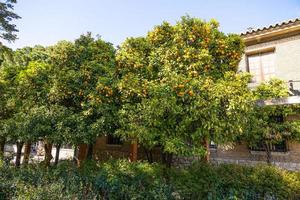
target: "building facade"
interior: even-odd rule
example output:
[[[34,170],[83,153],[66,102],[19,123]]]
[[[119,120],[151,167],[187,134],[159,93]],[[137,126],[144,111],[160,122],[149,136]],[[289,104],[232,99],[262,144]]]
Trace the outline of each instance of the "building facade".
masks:
[[[253,83],[269,80],[272,77],[277,77],[288,82],[292,80],[296,88],[300,88],[298,81],[300,81],[300,19],[296,19],[285,22],[260,29],[248,31],[248,32],[241,34],[246,46],[245,53],[240,63],[240,70],[250,72],[253,76]]]
[[[250,72],[253,76],[250,87],[253,87],[263,81],[268,81],[270,78],[275,77],[284,80],[289,87],[291,97],[290,97],[284,101],[287,102],[293,100],[299,101],[300,79],[300,19],[295,19],[273,25],[259,29],[251,30],[241,34],[246,46],[245,51],[239,66],[239,70]],[[244,143],[239,144],[218,146],[212,145],[210,150],[211,156],[211,160],[214,162],[240,163],[243,164],[254,164],[266,161],[266,154],[263,150],[263,148],[250,148]],[[300,170],[300,143],[292,141],[287,141],[282,144],[274,145],[271,150],[272,158],[272,163],[281,167],[293,170]],[[294,119],[299,118],[295,116]]]

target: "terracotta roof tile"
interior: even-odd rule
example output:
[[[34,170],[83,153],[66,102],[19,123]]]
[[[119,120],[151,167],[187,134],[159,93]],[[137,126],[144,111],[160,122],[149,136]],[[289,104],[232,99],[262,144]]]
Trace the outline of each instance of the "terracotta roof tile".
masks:
[[[241,36],[244,36],[254,34],[260,33],[260,32],[274,29],[275,28],[279,28],[284,27],[288,25],[292,25],[298,22],[300,22],[300,18],[296,18],[296,19],[287,20],[280,23],[278,23],[267,26],[260,28],[255,29],[247,31],[243,33],[241,33]]]

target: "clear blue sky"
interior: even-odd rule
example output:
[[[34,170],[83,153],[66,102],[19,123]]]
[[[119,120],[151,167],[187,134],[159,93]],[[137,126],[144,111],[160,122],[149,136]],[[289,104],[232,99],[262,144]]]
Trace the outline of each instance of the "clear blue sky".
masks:
[[[14,10],[23,18],[16,22],[20,31],[18,35],[19,39],[13,44],[7,44],[13,48],[17,48],[25,46],[32,46],[36,44],[47,45],[55,44],[58,40],[72,40],[76,38],[81,34],[90,31],[95,35],[97,34],[101,35],[103,39],[111,42],[115,45],[119,45],[126,37],[135,36],[143,36],[154,26],[159,24],[165,20],[173,23],[180,19],[180,16],[188,14],[193,17],[198,17],[207,20],[214,18],[220,22],[222,30],[227,33],[231,32],[238,33],[245,31],[249,27],[259,27],[293,18],[300,17],[300,0],[198,0],[20,0]]]

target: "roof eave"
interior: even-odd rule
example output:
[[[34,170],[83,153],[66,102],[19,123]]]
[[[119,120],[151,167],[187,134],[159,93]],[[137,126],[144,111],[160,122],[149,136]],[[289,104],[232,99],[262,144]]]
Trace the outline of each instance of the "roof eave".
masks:
[[[246,45],[247,46],[256,44],[260,43],[274,40],[282,38],[289,37],[295,35],[300,34],[300,22],[299,24],[291,26],[283,27],[279,29],[269,30],[262,31],[254,34],[248,34],[242,35],[242,37]]]

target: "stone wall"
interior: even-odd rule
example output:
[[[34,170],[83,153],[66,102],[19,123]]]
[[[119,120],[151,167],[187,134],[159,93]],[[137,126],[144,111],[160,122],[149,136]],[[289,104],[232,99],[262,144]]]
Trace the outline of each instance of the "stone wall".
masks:
[[[260,163],[266,163],[267,158],[266,157],[266,153],[262,151],[250,151],[247,145],[243,143],[240,144],[224,146],[220,146],[216,149],[211,149],[210,153],[211,157],[211,161],[214,163],[234,163],[239,164],[254,165]],[[300,143],[296,142],[289,142],[288,145],[289,150],[286,152],[271,152],[272,156],[271,159],[273,164],[282,168],[290,170],[295,170],[300,171]]]
[[[266,157],[265,152],[258,152],[250,151],[248,147],[245,143],[235,144],[236,145],[231,144],[220,146],[216,149],[210,149],[210,161],[217,164],[222,163],[234,163],[239,164],[254,165],[260,163],[266,163]],[[118,159],[129,159],[130,155],[130,142],[126,142],[122,145],[110,145],[106,144],[106,136],[98,138],[94,147],[94,156],[96,160],[105,161],[111,158]],[[277,166],[290,170],[296,170],[300,171],[300,143],[296,142],[289,142],[288,145],[289,151],[284,153],[272,152],[272,163]],[[194,161],[200,161],[202,158],[194,156],[189,157],[179,156],[173,156],[173,165],[179,167],[191,165]],[[159,148],[157,148],[152,151],[153,162],[161,162],[162,160],[161,152]],[[138,160],[147,160],[147,156],[145,151],[140,144],[138,147]]]
[[[258,164],[266,164],[266,162],[262,161],[248,160],[232,159],[216,158],[212,158],[211,161],[212,163],[217,164],[227,163],[228,164],[230,163],[243,165],[254,166]],[[290,162],[283,162],[273,161],[271,164],[281,168],[284,169],[295,171],[300,171],[300,163]]]
[[[179,167],[183,167],[191,165],[194,162],[196,162],[201,160],[201,158],[196,156],[185,157],[183,156],[174,156],[173,159],[173,165]]]

